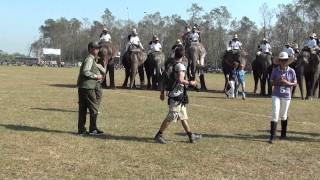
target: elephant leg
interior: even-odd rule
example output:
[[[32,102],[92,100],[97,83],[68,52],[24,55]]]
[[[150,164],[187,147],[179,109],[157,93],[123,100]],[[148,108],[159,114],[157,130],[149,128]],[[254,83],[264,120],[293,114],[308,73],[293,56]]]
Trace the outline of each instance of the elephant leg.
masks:
[[[101,82],[101,87],[106,88],[107,88],[107,80],[106,76],[104,76],[102,81]]]
[[[155,89],[159,89],[160,85],[161,73],[161,64],[159,63],[160,59],[156,65],[155,70]]]
[[[130,80],[130,84],[129,88],[132,89],[134,84],[136,74],[138,70],[138,62],[137,57],[136,55],[135,58],[133,58],[135,57],[131,58],[131,63],[132,61],[131,65]]]
[[[303,75],[299,74],[297,78],[297,80],[300,92],[301,98],[303,100],[304,100],[304,96],[303,81]]]
[[[151,74],[146,72],[147,78],[147,89],[151,89],[151,80],[152,76],[150,75]]]
[[[151,72],[150,68],[151,70],[150,65],[151,64],[145,64],[145,67],[147,79],[147,89],[151,89],[151,73],[149,72]]]
[[[318,98],[320,98],[320,79],[319,77],[318,84]]]
[[[192,62],[191,65],[190,69],[191,67],[191,78],[189,79],[194,80],[195,80],[196,76],[195,77],[196,69],[196,64],[195,63],[197,62]]]
[[[190,66],[191,68],[190,64],[188,64],[187,71],[187,76],[188,80],[192,80],[191,79]]]
[[[140,80],[140,88],[143,89],[144,87],[145,80],[144,77],[144,69],[142,65],[138,67],[138,71]]]
[[[110,88],[114,89],[115,87],[114,75],[114,71],[115,67],[114,69],[114,64],[110,64],[109,66],[108,64],[109,76],[110,84]]]
[[[270,81],[270,77],[268,77],[267,80],[268,96],[271,96],[272,94],[272,86]]]
[[[223,91],[226,92],[228,84],[228,78],[226,73],[224,73],[225,83]]]
[[[319,77],[319,73],[314,73],[313,77],[312,92],[312,96],[315,97],[316,92],[318,85]]]
[[[207,88],[205,82],[204,74],[205,73],[201,72],[199,77],[200,81],[200,85],[201,85],[200,89],[204,91],[207,91]]]
[[[258,75],[254,75],[254,87],[253,94],[256,94],[257,90],[257,88],[259,81],[259,76]]]
[[[261,83],[260,89],[261,87],[260,95],[265,96],[266,94],[265,87],[266,89],[265,85],[266,87],[266,81],[267,79],[265,73],[263,76],[262,74],[262,79],[260,79],[260,85]]]
[[[306,90],[306,99],[310,99],[311,97],[311,79],[309,75],[310,74],[306,74],[305,76]]]
[[[125,67],[125,79],[122,86],[124,88],[126,88],[128,84],[128,80],[130,75],[130,69],[127,67]]]
[[[157,89],[157,79],[155,69],[154,70],[152,73],[152,88],[153,90]]]

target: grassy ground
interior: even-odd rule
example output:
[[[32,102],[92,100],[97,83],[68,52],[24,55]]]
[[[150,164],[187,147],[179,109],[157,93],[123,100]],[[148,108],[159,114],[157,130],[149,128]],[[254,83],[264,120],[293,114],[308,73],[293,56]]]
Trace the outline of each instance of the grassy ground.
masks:
[[[288,140],[284,141],[277,141],[272,145],[267,143],[269,125],[271,116],[271,98],[250,97],[246,101],[238,100],[227,100],[218,90],[222,90],[223,80],[221,75],[211,74],[205,75],[210,92],[190,92],[189,117],[189,122],[194,132],[203,133],[203,139],[195,144],[189,144],[180,123],[172,124],[165,135],[170,144],[164,145],[154,143],[153,138],[167,112],[166,102],[159,101],[159,93],[155,91],[129,90],[120,89],[112,90],[104,90],[101,112],[98,119],[98,126],[106,132],[104,136],[94,137],[81,137],[76,135],[77,128],[77,91],[75,85],[78,69],[33,68],[28,67],[0,67],[0,179],[320,179],[320,131],[319,112],[320,104],[318,100],[311,101],[293,100],[289,111]],[[120,86],[123,78],[123,71],[117,71],[117,85]],[[247,75],[247,90],[252,91],[252,77]]]

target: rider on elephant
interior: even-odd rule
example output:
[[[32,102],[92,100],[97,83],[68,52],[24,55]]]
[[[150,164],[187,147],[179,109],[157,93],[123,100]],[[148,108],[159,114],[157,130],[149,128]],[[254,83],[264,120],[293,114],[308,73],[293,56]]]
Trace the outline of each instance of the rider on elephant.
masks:
[[[290,59],[290,57],[293,58],[295,57],[295,53],[289,42],[287,43],[286,43],[282,51],[283,52],[287,52],[287,53],[289,57]]]
[[[182,47],[183,48],[184,47],[180,39],[177,39],[174,45],[172,46],[171,51],[171,57],[174,58],[174,55],[176,48]]]
[[[152,41],[150,45],[149,46],[148,54],[151,54],[156,52],[160,52],[162,51],[162,47],[159,41],[159,38],[156,36],[154,36]]]
[[[296,43],[294,43],[292,47],[297,57],[298,54],[300,54],[299,45]]]
[[[204,66],[204,59],[206,55],[206,51],[204,47],[201,42],[200,32],[196,24],[194,27],[193,25],[192,32],[189,34],[188,41],[189,46],[198,46],[200,50],[200,58],[201,59],[197,60],[197,64],[201,66]],[[188,48],[187,46],[186,48]]]
[[[99,41],[101,44],[111,42],[111,35],[109,34],[109,30],[106,28],[104,28],[102,32],[99,37],[100,37],[99,40]]]
[[[263,38],[262,42],[261,43],[258,47],[258,51],[259,50],[257,54],[258,56],[262,55],[260,56],[265,56],[268,62],[271,62],[272,56],[271,58],[272,54],[271,49],[272,49],[270,44],[267,38]]]
[[[305,51],[309,51],[314,54],[319,48],[317,44],[317,37],[315,33],[312,33],[309,37],[309,39],[306,44],[306,47],[304,49]]]
[[[240,51],[242,48],[242,43],[239,41],[238,36],[237,34],[234,34],[233,38],[229,43],[229,49],[233,52],[234,56],[234,59],[238,62],[240,63]]]
[[[192,31],[189,35],[189,42],[192,42],[190,43],[195,42],[201,42],[200,32],[196,26],[195,25],[192,29]]]
[[[271,49],[272,49],[270,44],[267,38],[263,38],[262,42],[261,43],[258,48],[261,52],[261,53],[266,54],[272,55]]]
[[[135,49],[139,49],[144,50],[144,49],[140,40],[138,36],[137,30],[134,28],[131,33],[132,34],[128,35],[128,39],[129,41],[126,47],[126,51]]]

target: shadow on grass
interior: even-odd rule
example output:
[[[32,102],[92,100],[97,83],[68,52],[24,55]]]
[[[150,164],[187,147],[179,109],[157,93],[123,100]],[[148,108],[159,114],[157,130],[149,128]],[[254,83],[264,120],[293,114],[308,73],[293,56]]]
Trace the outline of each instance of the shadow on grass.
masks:
[[[153,138],[147,137],[140,137],[130,136],[126,136],[120,135],[122,136],[116,135],[114,135],[106,133],[105,134],[99,135],[87,135],[82,137],[89,138],[94,138],[107,140],[111,140],[130,141],[139,142],[148,143],[155,143]]]
[[[267,142],[267,141],[269,137],[268,135],[257,135],[241,134],[226,135],[218,134],[202,134],[201,133],[202,137],[211,138],[218,138],[235,139],[243,140],[254,141]],[[187,135],[184,133],[176,133],[176,135],[185,136]]]
[[[77,88],[77,85],[75,84],[49,84],[47,85],[55,87],[68,88]]]
[[[259,130],[259,132],[266,132],[266,134],[259,135],[241,134],[226,135],[216,134],[202,134],[203,137],[212,138],[218,138],[235,139],[244,140],[255,141],[268,142],[269,136],[269,131],[267,130]],[[317,139],[305,137],[290,136],[291,132],[293,134],[297,134],[315,136],[320,136],[320,134],[314,133],[308,133],[292,131],[288,131],[287,137],[286,141],[290,141],[307,142],[320,142],[320,139]],[[176,135],[185,136],[187,135],[184,133],[176,133]]]
[[[252,92],[246,92],[246,97],[255,98],[269,98],[272,96],[266,95],[255,94]],[[217,90],[211,89],[213,90],[207,90],[208,93],[217,93],[224,94],[226,93],[222,90]],[[239,98],[241,98],[241,91],[239,91]],[[217,98],[215,97],[207,97],[210,98]]]
[[[23,125],[5,124],[0,124],[0,126],[4,127],[4,128],[16,131],[42,132],[51,133],[68,134],[75,135],[80,137],[77,133],[75,132],[68,131],[54,130],[43,128],[36,127]],[[89,138],[94,138],[108,140],[112,140],[131,141],[138,142],[151,143],[155,143],[153,139],[154,138],[144,137],[126,136],[122,136],[107,134],[101,134],[103,135],[98,135],[92,136],[94,135],[90,135],[80,136],[82,137]]]
[[[0,124],[0,126],[4,127],[11,130],[20,131],[24,131],[37,132],[41,132],[56,133],[73,134],[77,134],[77,133],[69,131],[53,130],[43,128],[28,126],[22,125],[6,124]]]
[[[53,108],[31,108],[29,109],[36,110],[47,111],[51,111],[66,112],[77,112],[79,111],[65,109]]]
[[[207,98],[210,99],[228,99],[226,97],[222,97],[210,96],[191,96],[193,97],[207,99]]]
[[[310,137],[304,137],[307,136],[318,137],[320,138],[320,134],[318,133],[299,132],[297,131],[287,131],[287,139],[285,140],[292,141],[297,141],[314,142],[320,142],[320,139],[315,139]],[[264,132],[269,133],[269,130],[258,130],[258,132]],[[282,132],[279,130],[276,132],[279,134]],[[291,135],[303,135],[301,136],[289,136]]]

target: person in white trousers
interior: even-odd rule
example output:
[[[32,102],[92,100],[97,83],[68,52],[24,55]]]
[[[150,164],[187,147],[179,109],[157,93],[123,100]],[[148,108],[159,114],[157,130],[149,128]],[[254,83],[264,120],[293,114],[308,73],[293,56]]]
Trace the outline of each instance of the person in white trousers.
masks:
[[[277,67],[273,69],[271,76],[271,83],[273,87],[272,98],[272,116],[269,143],[273,143],[276,137],[276,133],[277,123],[280,118],[281,120],[281,139],[285,139],[287,130],[288,118],[288,111],[291,99],[292,87],[297,85],[296,74],[294,70],[288,66],[292,61],[289,57],[287,52],[281,52],[278,57],[276,61],[278,65]]]

